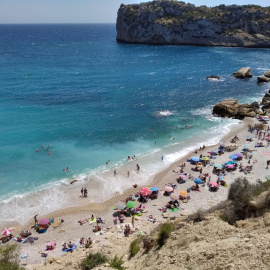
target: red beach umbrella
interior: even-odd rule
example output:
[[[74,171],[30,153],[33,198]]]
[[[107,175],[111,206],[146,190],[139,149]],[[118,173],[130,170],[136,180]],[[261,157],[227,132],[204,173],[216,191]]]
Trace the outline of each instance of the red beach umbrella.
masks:
[[[148,188],[144,188],[140,189],[140,194],[143,196],[149,196],[151,194],[151,190]]]

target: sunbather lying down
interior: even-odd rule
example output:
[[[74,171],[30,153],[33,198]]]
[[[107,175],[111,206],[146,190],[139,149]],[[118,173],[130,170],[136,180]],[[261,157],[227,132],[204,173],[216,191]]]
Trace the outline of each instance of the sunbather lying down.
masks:
[[[85,218],[77,222],[80,224],[81,225],[82,225],[88,222],[89,222],[89,218]]]
[[[156,217],[155,219],[153,215],[149,215],[148,220],[151,222],[155,223],[157,221]]]

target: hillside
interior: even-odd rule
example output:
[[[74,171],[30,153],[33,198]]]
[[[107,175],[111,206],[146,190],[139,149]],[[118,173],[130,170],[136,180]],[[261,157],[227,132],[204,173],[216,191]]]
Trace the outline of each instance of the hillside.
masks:
[[[118,10],[117,25],[117,41],[129,43],[155,44],[164,45],[187,45],[249,47],[259,47],[266,48],[270,47],[270,7],[263,7],[256,5],[247,5],[243,6],[233,5],[228,6],[220,5],[216,7],[197,6],[183,2],[164,0],[166,1],[153,1],[145,3],[129,5],[122,4]]]

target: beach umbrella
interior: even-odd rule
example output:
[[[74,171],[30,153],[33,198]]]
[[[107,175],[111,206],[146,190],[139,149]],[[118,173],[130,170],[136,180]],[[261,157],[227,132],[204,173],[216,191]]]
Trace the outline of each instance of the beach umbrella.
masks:
[[[215,164],[214,167],[220,169],[222,169],[222,165],[218,164]]]
[[[211,159],[208,157],[203,157],[202,159],[203,161],[207,161]]]
[[[194,156],[189,159],[193,162],[197,162],[200,161],[200,158],[199,158],[195,156]]]
[[[166,192],[172,192],[173,190],[174,189],[170,186],[166,186],[165,189]]]
[[[217,177],[221,180],[223,180],[223,177],[219,176]]]
[[[181,174],[178,176],[182,178],[182,179],[186,179],[186,175]]]
[[[235,155],[232,155],[228,158],[234,159],[232,160],[239,158]]]
[[[229,164],[225,166],[229,169],[233,169],[234,167],[234,165],[233,164]]]
[[[202,166],[203,165],[197,164],[196,167],[201,168]]]
[[[116,209],[122,210],[126,208],[126,207],[123,203],[120,203],[116,204],[115,208],[116,206]]]
[[[151,194],[151,190],[148,188],[144,188],[140,189],[140,194],[143,196],[149,196]]]
[[[179,195],[174,193],[173,192],[170,196],[171,199],[174,200],[178,200],[179,199]]]
[[[216,155],[217,153],[217,151],[215,150],[211,150],[211,153]]]
[[[159,191],[159,188],[157,187],[153,187],[150,189],[152,192],[156,192]]]
[[[220,143],[220,147],[224,148],[225,146],[224,142],[221,141]]]
[[[211,185],[215,187],[219,187],[219,185],[215,182],[211,181],[210,184]]]
[[[205,183],[199,178],[195,178],[194,182],[197,184],[200,184]]]
[[[134,208],[135,206],[135,202],[133,201],[129,201],[126,203],[126,207],[129,208]]]
[[[6,228],[1,231],[1,235],[7,236],[8,235],[12,234],[13,233],[13,229],[9,228]]]
[[[184,190],[180,190],[179,193],[181,196],[187,196],[187,191]]]
[[[270,180],[270,175],[266,175],[268,176],[265,176],[266,180]]]
[[[46,218],[44,218],[40,220],[39,223],[41,225],[46,225],[50,223],[50,219]]]
[[[232,154],[238,157],[242,157],[243,155],[240,153],[234,153],[236,154]]]
[[[252,139],[252,136],[249,136],[246,138],[251,139]]]

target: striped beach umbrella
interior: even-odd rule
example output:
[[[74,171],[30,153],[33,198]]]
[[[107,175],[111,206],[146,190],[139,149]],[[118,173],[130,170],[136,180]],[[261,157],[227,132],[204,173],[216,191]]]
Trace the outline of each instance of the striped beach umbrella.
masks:
[[[12,234],[13,233],[13,229],[9,228],[6,228],[1,231],[1,235],[7,236],[8,235]]]
[[[174,200],[178,200],[179,199],[179,195],[174,193],[173,192],[170,196],[171,199]]]

